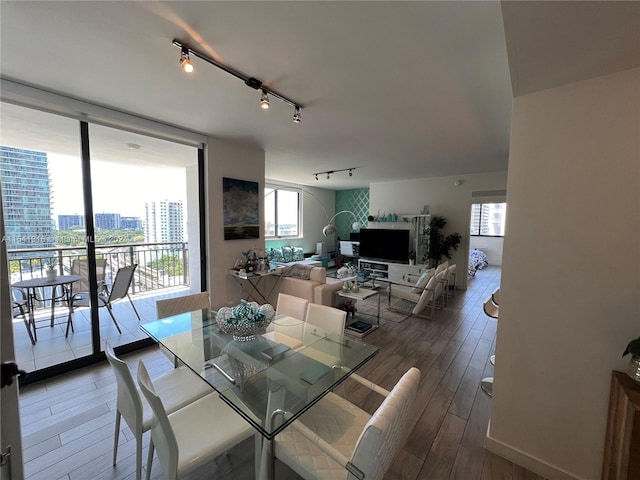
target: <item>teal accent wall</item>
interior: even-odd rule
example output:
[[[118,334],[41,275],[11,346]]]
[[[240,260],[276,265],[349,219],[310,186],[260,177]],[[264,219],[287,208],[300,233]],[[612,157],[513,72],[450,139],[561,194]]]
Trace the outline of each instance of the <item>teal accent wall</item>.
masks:
[[[336,213],[343,210],[348,210],[354,213],[362,226],[366,226],[369,213],[369,188],[336,191],[335,202]],[[355,220],[350,214],[342,214],[335,219],[335,223],[337,230],[335,237],[337,243],[338,236],[342,240],[348,240],[351,232],[351,226]]]

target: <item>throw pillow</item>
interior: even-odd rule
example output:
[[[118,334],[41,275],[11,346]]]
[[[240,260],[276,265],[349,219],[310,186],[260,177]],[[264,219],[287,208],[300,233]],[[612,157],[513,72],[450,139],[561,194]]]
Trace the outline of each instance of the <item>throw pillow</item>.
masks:
[[[416,286],[412,287],[411,292],[421,294],[428,281],[430,278],[433,271],[429,270],[423,273],[422,273],[415,285]]]

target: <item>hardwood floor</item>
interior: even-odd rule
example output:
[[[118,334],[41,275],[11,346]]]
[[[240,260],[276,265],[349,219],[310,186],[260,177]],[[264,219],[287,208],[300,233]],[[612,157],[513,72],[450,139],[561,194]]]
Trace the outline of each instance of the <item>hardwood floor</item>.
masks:
[[[482,304],[500,282],[500,268],[490,267],[481,271],[471,280],[467,291],[458,291],[445,309],[437,312],[433,321],[412,317],[401,323],[385,321],[383,307],[381,327],[366,337],[365,341],[380,346],[380,352],[358,372],[386,388],[391,388],[403,373],[413,365],[421,369],[422,379],[411,416],[414,427],[405,445],[387,475],[387,479],[520,479],[541,480],[536,476],[484,451],[484,443],[492,400],[480,390],[480,378],[492,375],[493,369],[488,360],[495,347],[496,321],[483,314]],[[106,363],[23,388],[20,398],[26,480],[135,479],[134,455],[136,442],[123,421],[117,466],[111,465],[116,387],[112,372]],[[253,443],[250,439],[188,478],[195,479],[253,479]],[[153,378],[173,367],[171,363],[156,347],[124,357],[134,371],[139,358],[143,358]],[[354,382],[347,382],[346,397],[369,412],[374,412],[382,399]],[[277,464],[276,475],[278,480],[300,478],[281,464]],[[151,478],[162,479],[160,467],[155,459]],[[145,435],[144,460],[149,435]]]

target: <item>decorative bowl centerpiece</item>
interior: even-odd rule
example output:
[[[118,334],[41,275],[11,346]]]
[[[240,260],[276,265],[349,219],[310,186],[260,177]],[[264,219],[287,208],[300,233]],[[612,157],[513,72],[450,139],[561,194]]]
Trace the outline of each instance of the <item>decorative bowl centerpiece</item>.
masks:
[[[259,335],[265,332],[267,327],[271,322],[275,315],[275,309],[269,304],[260,305],[255,302],[242,301],[240,304],[233,307],[223,307],[219,309],[216,315],[216,321],[221,331],[225,333],[233,336],[234,340],[241,341],[250,341],[255,339]]]

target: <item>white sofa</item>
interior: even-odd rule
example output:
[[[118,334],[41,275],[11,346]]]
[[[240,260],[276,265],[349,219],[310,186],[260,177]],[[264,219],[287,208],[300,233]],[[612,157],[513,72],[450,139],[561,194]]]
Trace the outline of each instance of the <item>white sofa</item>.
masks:
[[[306,299],[311,303],[315,303],[329,306],[333,306],[333,299],[334,295],[342,286],[342,282],[327,283],[326,278],[326,269],[322,267],[313,267],[310,271],[310,277],[308,280],[299,278],[284,276],[278,279],[278,283],[270,296],[270,302],[276,306],[278,292],[284,293]]]

